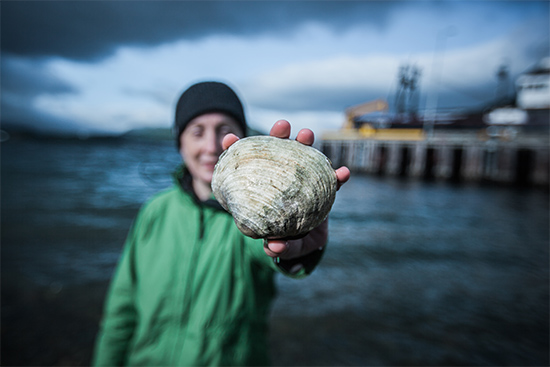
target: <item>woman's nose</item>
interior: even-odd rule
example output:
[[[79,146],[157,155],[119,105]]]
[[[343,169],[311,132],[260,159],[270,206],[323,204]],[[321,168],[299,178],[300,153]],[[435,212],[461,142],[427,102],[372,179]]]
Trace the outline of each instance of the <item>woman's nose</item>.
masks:
[[[205,149],[208,153],[217,154],[221,154],[222,150],[222,142],[223,136],[222,138],[218,137],[218,135],[214,133],[210,133],[209,135],[208,133],[205,143]]]

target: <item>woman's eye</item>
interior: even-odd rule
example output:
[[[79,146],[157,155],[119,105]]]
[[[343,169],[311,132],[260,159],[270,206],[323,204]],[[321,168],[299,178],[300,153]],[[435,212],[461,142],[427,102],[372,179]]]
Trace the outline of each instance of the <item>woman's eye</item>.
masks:
[[[191,131],[192,135],[192,136],[197,137],[198,137],[202,136],[202,130],[198,129],[195,129]]]

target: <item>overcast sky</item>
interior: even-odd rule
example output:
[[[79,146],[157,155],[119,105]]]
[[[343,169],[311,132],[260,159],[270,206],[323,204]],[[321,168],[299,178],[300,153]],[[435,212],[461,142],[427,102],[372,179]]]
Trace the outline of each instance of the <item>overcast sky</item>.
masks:
[[[229,83],[243,99],[250,126],[266,131],[279,118],[289,119],[295,129],[310,127],[318,134],[342,126],[345,107],[380,98],[386,99],[393,108],[400,66],[408,64],[419,68],[420,110],[432,103],[436,92],[438,108],[460,108],[484,105],[495,99],[498,67],[506,63],[513,79],[549,54],[549,1],[344,1],[329,1],[1,1],[1,115],[3,129],[16,125],[49,132],[68,131],[72,133],[121,132],[140,127],[169,127],[173,122],[175,103],[183,90],[196,81],[219,80]],[[436,72],[441,76],[439,88],[433,88]]]

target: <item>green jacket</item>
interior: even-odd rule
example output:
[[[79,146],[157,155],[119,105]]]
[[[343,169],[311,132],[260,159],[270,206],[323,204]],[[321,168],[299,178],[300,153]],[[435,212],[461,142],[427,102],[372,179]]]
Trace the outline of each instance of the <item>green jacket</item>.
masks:
[[[127,239],[108,294],[92,363],[96,365],[136,365],[157,366],[180,365],[268,365],[267,327],[270,304],[275,294],[273,278],[275,270],[294,277],[301,277],[311,272],[321,257],[322,251],[292,262],[274,261],[264,253],[262,240],[255,240],[241,234],[230,216],[213,200],[201,203],[189,189],[190,181],[181,170],[176,176],[178,183],[173,187],[158,194],[140,210]],[[288,271],[298,262],[305,266],[293,274]]]

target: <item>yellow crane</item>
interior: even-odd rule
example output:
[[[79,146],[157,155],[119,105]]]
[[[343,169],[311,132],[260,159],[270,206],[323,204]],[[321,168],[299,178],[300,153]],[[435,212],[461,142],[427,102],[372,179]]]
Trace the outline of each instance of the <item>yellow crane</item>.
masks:
[[[389,105],[385,100],[381,99],[375,100],[355,105],[350,107],[345,110],[346,120],[342,129],[344,133],[357,132],[360,137],[379,140],[420,140],[424,139],[423,130],[418,128],[390,128],[382,127],[373,120],[369,121],[368,114],[376,112],[389,112]],[[363,122],[359,119],[364,116]]]
[[[368,114],[374,112],[382,111],[386,112],[389,110],[389,106],[387,102],[381,99],[378,99],[373,101],[363,103],[356,105],[350,107],[345,110],[346,116],[346,121],[343,128],[346,129],[352,129],[359,128],[362,126],[357,126],[357,122],[360,117]]]

